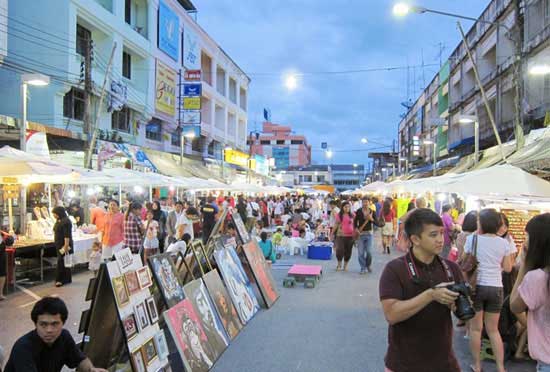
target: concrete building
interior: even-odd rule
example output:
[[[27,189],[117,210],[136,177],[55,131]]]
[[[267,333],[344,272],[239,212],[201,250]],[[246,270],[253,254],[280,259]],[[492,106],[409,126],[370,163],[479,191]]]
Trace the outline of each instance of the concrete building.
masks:
[[[398,154],[394,152],[378,152],[374,153],[368,153],[368,158],[373,159],[371,172],[369,173],[368,178],[369,183],[380,180],[385,180],[392,176],[396,176],[399,171]],[[403,172],[402,173],[406,172],[406,168],[402,168]],[[403,167],[406,167],[406,164],[403,164]]]
[[[122,147],[135,155],[141,149],[162,152],[180,154],[180,142],[184,125],[181,87],[186,69],[184,55],[191,47],[200,73],[201,90],[198,109],[201,115],[196,124],[200,129],[194,139],[185,138],[183,153],[212,159],[214,164],[221,164],[224,145],[246,151],[248,85],[251,81],[238,66],[188,13],[197,11],[190,0],[45,0],[29,6],[26,1],[11,1],[8,15],[20,21],[8,25],[9,68],[0,69],[0,114],[19,118],[21,98],[19,94],[20,76],[22,72],[39,72],[52,77],[48,87],[29,88],[28,120],[40,124],[30,125],[31,129],[46,131],[49,143],[53,137],[58,150],[80,150],[69,159],[81,163],[81,157],[88,131],[84,126],[85,112],[84,67],[87,51],[91,49],[91,124],[98,123],[98,150]],[[104,103],[99,113],[100,98],[104,84],[106,88]],[[185,37],[194,43],[183,42]]]
[[[279,171],[276,174],[282,185],[287,187],[300,186],[305,188],[320,185],[332,185],[333,181],[331,168],[327,165],[310,165],[306,166],[290,167],[287,170]]]
[[[466,39],[476,65],[502,142],[515,139],[515,118],[518,111],[525,134],[532,129],[541,127],[550,105],[550,95],[547,86],[548,78],[527,74],[531,67],[544,61],[548,55],[548,26],[550,22],[543,11],[549,4],[548,0],[530,1],[508,0],[492,0],[479,17],[486,22],[476,22],[466,33]],[[468,56],[466,46],[462,41],[453,51],[448,60],[404,116],[399,125],[399,157],[408,161],[411,169],[426,166],[434,161],[433,145],[422,145],[427,140],[436,143],[437,169],[449,168],[464,162],[464,171],[473,165],[474,139],[474,125],[459,123],[459,118],[465,115],[477,116],[480,133],[480,151],[482,157],[491,156],[493,147],[497,142],[481,92],[475,78],[472,62]],[[515,55],[520,59],[518,74],[515,68]],[[520,96],[516,102],[516,85]],[[505,151],[514,151],[510,145]],[[490,165],[495,162],[485,162]]]
[[[8,0],[0,0],[0,65],[7,54],[8,46],[7,40],[8,10]]]
[[[348,190],[352,190],[360,187],[365,179],[365,170],[363,165],[353,164],[333,164],[329,166],[332,180],[336,190],[340,192]]]
[[[279,170],[291,167],[302,167],[311,164],[311,146],[309,145],[305,136],[294,134],[290,126],[285,126],[268,122],[264,122],[262,128],[262,132],[258,134],[251,133],[247,143],[250,147],[250,153],[263,155],[269,158],[273,158],[275,163],[275,169]]]

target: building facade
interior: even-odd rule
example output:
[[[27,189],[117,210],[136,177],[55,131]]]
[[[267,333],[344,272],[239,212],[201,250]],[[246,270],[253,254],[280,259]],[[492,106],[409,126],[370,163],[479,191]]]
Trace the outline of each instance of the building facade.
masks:
[[[367,180],[369,184],[370,183],[375,181],[384,180],[384,181],[390,177],[396,176],[401,169],[403,174],[406,170],[407,163],[405,161],[401,166],[406,167],[400,169],[398,161],[399,158],[397,153],[393,152],[377,152],[375,153],[369,153],[368,156],[372,161],[372,168]]]
[[[8,15],[20,21],[8,24],[7,38],[9,54],[5,68],[0,69],[0,95],[5,98],[0,103],[0,114],[19,118],[21,99],[19,94],[20,74],[26,72],[38,72],[50,76],[51,82],[47,87],[29,88],[28,121],[43,124],[47,132],[69,131],[74,139],[87,140],[97,128],[98,151],[115,143],[168,153],[194,155],[199,158],[210,158],[221,165],[224,145],[246,151],[248,85],[251,81],[238,66],[196,22],[189,13],[197,11],[189,0],[70,0],[66,1],[46,0],[30,6],[24,1],[11,2]],[[190,111],[183,104],[183,85],[190,55],[197,66],[200,87]],[[194,136],[184,135],[190,123],[195,124]],[[86,113],[86,92],[90,98],[89,109]],[[189,119],[189,112],[200,114]]]
[[[280,170],[292,167],[303,167],[311,164],[311,146],[309,145],[305,136],[294,134],[290,126],[285,126],[268,122],[264,122],[262,126],[262,133],[251,133],[248,142],[251,154],[255,154],[264,155],[265,157],[274,159],[274,169]]]
[[[540,128],[550,107],[549,77],[529,74],[534,66],[549,65],[547,61],[549,56],[549,31],[550,19],[547,15],[550,5],[548,0],[529,1],[511,0],[492,0],[478,18],[485,22],[476,22],[466,33],[467,46],[463,41],[454,49],[448,60],[403,117],[399,125],[399,157],[408,161],[411,169],[433,163],[434,147],[429,144],[423,145],[423,141],[436,142],[435,153],[438,167],[442,165],[450,166],[465,156],[474,152],[474,125],[460,123],[459,119],[464,116],[475,117],[479,124],[479,139],[481,152],[497,144],[495,133],[489,117],[488,106],[494,117],[497,132],[503,143],[514,139],[523,132],[527,134],[531,129]],[[467,52],[468,47],[477,67],[480,81],[487,95],[487,105],[483,98],[474,74],[474,65]]]

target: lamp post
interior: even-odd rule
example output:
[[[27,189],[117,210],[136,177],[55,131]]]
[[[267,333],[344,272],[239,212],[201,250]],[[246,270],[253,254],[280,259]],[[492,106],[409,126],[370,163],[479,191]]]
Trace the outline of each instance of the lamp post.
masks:
[[[423,140],[423,145],[433,145],[433,175],[435,178],[436,174],[436,166],[437,162],[436,145],[437,147],[436,141],[427,140]]]
[[[395,4],[393,8],[393,14],[399,17],[403,17],[411,13],[417,13],[419,14],[430,13],[492,25],[504,28],[507,34],[506,37],[514,43],[514,55],[513,64],[514,70],[512,83],[515,88],[515,128],[516,146],[517,150],[521,149],[524,144],[524,135],[522,118],[521,113],[521,99],[520,95],[523,89],[523,79],[521,75],[522,65],[522,46],[520,37],[512,37],[512,30],[507,25],[497,21],[490,21],[480,18],[475,18],[447,12],[430,9],[420,6],[409,5],[403,2]],[[502,144],[493,113],[478,72],[477,65],[472,56],[469,46],[459,21],[457,26],[461,34],[463,42],[465,46],[467,54],[471,60],[475,78],[480,90],[481,95],[501,153],[502,160],[506,162],[506,156],[502,147]]]
[[[403,161],[405,161],[405,174],[407,177],[408,173],[408,169],[409,165],[408,158],[399,158],[398,160],[400,164]]]
[[[460,115],[458,121],[461,124],[474,124],[474,164],[477,165],[479,157],[479,121],[477,117],[473,115]]]
[[[35,86],[47,86],[50,82],[50,77],[42,74],[23,74],[21,77],[21,117],[19,137],[20,137],[20,151],[26,151],[26,142],[27,120],[28,85]],[[20,192],[20,234],[26,235],[26,211],[27,207],[26,192],[26,187],[22,185]]]
[[[227,151],[231,151],[233,150],[232,147],[228,146],[227,147],[224,143],[222,150],[221,158],[222,162],[221,165],[222,163],[221,173],[222,179],[225,183],[225,152]]]

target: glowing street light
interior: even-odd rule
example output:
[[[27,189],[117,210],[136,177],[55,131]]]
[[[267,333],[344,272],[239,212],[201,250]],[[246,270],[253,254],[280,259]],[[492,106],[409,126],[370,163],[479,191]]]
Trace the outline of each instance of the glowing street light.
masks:
[[[331,159],[333,156],[333,151],[331,150],[327,150],[325,153],[325,154],[327,158],[327,159]]]
[[[364,138],[361,138],[361,142],[362,144],[366,144],[368,143],[368,139],[366,137],[362,137]]]
[[[534,65],[530,67],[528,71],[530,75],[539,76],[546,75],[550,74],[550,65],[546,64],[543,64],[539,65]]]
[[[434,141],[429,140],[425,140],[421,143],[424,145],[433,145],[433,175],[435,178],[436,174],[436,165],[437,161],[436,146],[436,142]]]
[[[287,90],[292,91],[296,89],[298,85],[298,79],[296,75],[297,74],[287,74],[284,78],[284,84],[287,89]]]
[[[406,3],[400,2],[401,3],[396,3],[393,8],[393,14],[398,17],[404,17],[410,13],[411,11],[411,7],[410,5]]]
[[[474,164],[477,165],[479,157],[479,121],[476,115],[460,115],[458,118],[458,123],[461,124],[474,124]]]

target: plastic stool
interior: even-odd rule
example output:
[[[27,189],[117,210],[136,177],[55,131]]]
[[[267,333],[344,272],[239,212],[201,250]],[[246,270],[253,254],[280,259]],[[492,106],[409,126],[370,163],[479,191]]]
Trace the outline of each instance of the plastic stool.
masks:
[[[309,277],[305,279],[304,284],[304,288],[315,288],[317,281],[315,278]]]
[[[283,281],[283,286],[286,288],[290,288],[295,286],[296,281],[294,277],[286,277]]]
[[[495,357],[490,343],[490,340],[484,339],[482,339],[480,355],[480,359],[482,360],[486,360],[486,359],[495,361]]]

